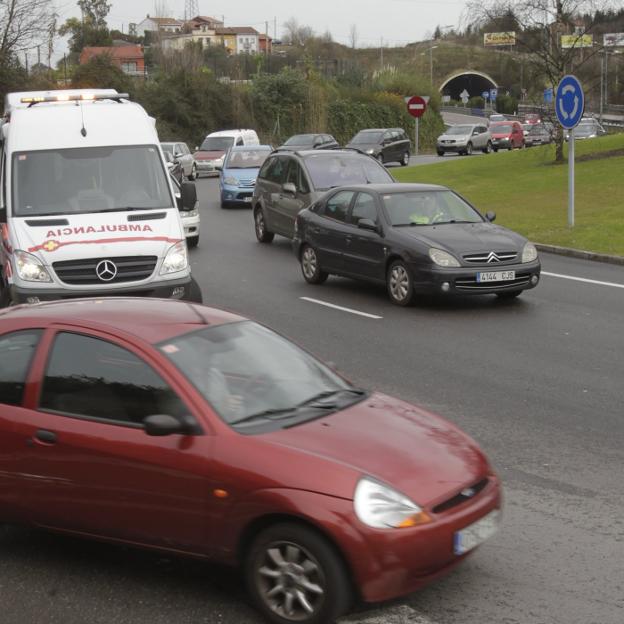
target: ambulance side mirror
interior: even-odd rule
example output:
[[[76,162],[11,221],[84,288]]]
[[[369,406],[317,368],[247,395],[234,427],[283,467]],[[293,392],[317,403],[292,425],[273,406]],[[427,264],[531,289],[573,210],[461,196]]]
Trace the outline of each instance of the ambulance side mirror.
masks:
[[[3,207],[1,207],[0,210],[0,223],[6,223],[7,221],[7,209]]]

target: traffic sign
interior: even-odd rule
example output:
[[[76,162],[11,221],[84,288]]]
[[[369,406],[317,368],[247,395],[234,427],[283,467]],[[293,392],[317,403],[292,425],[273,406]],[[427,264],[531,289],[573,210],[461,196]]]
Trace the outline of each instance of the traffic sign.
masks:
[[[582,87],[578,79],[572,75],[566,75],[561,80],[556,90],[555,101],[555,110],[557,118],[564,129],[573,129],[580,121],[583,115],[584,109],[584,95]]]
[[[493,101],[497,99],[498,89],[494,88],[493,88],[491,89],[490,90],[490,99]]]
[[[426,111],[427,103],[423,97],[417,95],[410,98],[407,103],[407,109],[409,114],[414,117],[417,118],[421,117]]]
[[[468,101],[470,97],[469,93],[465,88],[460,94],[460,98],[463,104],[466,104]]]
[[[543,96],[544,98],[544,102],[549,104],[552,103],[553,99],[553,91],[552,87],[544,89]]]
[[[483,91],[481,95],[487,101],[489,99],[489,95],[490,95],[489,91]]]

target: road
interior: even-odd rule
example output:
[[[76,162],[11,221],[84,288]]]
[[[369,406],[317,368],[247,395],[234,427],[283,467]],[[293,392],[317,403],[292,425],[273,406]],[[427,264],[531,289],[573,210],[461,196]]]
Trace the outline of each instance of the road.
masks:
[[[390,305],[383,288],[334,277],[318,287],[305,284],[287,240],[277,237],[272,245],[256,244],[249,209],[219,209],[216,179],[202,179],[198,184],[202,215],[202,234],[199,247],[191,253],[193,272],[203,289],[205,302],[254,317],[291,337],[335,365],[356,384],[393,394],[441,413],[470,433],[484,448],[502,477],[505,490],[504,523],[501,532],[443,581],[388,605],[374,605],[379,622],[408,621],[436,624],[620,624],[624,621],[624,387],[624,272],[621,267],[542,254],[544,276],[538,288],[509,303],[490,297],[439,302],[423,300],[409,310]],[[171,624],[260,624],[260,619],[248,605],[238,575],[214,566],[12,528],[0,533],[0,600],[3,624]],[[369,608],[345,618],[351,623],[368,621]],[[317,302],[340,306],[353,312],[332,308]]]

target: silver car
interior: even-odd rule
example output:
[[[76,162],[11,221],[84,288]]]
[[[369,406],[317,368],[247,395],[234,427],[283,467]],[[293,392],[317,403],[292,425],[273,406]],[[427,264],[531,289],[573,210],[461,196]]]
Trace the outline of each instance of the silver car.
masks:
[[[436,149],[438,156],[442,156],[448,152],[469,155],[475,150],[480,150],[487,154],[492,151],[492,145],[491,134],[484,122],[479,124],[462,124],[454,125],[447,129],[445,133],[438,137]]]
[[[186,143],[180,142],[164,142],[160,144],[164,152],[168,152],[172,155],[173,159],[178,161],[182,168],[185,177],[191,180],[196,179],[197,173],[197,166],[195,160]]]

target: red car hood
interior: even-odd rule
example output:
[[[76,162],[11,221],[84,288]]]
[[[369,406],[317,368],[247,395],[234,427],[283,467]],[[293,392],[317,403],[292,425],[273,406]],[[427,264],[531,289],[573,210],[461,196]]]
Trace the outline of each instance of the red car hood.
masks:
[[[223,151],[198,151],[193,154],[195,159],[202,160],[215,160],[220,158],[226,153]]]
[[[337,483],[346,481],[339,474],[341,465],[357,475],[371,475],[399,490],[422,506],[441,501],[484,476],[489,470],[487,461],[474,441],[447,421],[422,409],[385,395],[374,393],[371,397],[344,410],[293,428],[281,430],[261,437],[269,443],[304,452],[340,464],[334,468]],[[342,493],[346,498],[354,495],[352,491]]]

